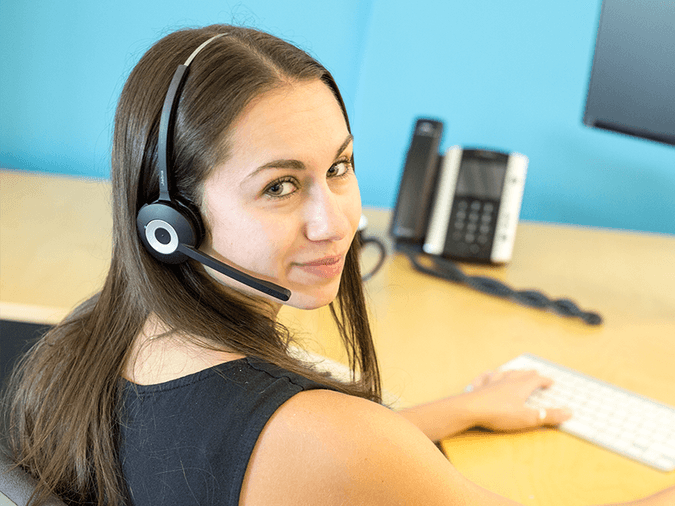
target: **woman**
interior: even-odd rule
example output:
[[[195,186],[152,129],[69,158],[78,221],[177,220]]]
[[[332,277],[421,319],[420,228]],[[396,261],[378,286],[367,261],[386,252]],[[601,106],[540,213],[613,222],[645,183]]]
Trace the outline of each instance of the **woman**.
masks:
[[[362,207],[353,165],[353,142],[342,98],[330,74],[307,54],[268,34],[229,25],[173,32],[152,47],[133,70],[122,93],[116,115],[112,163],[114,245],[110,271],[101,293],[82,305],[28,354],[15,377],[10,416],[10,442],[17,459],[49,489],[73,503],[140,504],[511,504],[463,479],[431,442],[476,425],[505,431],[561,422],[568,414],[555,409],[543,414],[523,406],[530,392],[551,382],[533,373],[486,374],[474,382],[474,392],[396,413],[382,406],[379,374],[364,302],[358,263],[359,243],[355,236]],[[311,309],[330,304],[356,376],[351,383],[340,383],[292,357],[290,333],[275,320],[283,296],[267,294],[229,276],[225,264],[276,287],[293,307]],[[160,217],[145,214],[166,207],[189,224],[190,243],[177,259],[164,252],[178,233]],[[163,106],[169,88],[176,90],[177,111],[172,119]],[[166,170],[163,165],[165,134],[169,151]],[[185,81],[170,82],[183,69]]]

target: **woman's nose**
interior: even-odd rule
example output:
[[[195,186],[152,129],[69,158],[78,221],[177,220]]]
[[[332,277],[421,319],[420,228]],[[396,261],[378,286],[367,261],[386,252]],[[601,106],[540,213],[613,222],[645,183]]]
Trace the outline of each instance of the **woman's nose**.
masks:
[[[323,187],[314,191],[307,206],[306,215],[305,233],[307,238],[312,241],[337,241],[342,239],[350,232],[350,223],[348,217],[345,212],[344,202],[340,195],[334,193],[329,188]]]

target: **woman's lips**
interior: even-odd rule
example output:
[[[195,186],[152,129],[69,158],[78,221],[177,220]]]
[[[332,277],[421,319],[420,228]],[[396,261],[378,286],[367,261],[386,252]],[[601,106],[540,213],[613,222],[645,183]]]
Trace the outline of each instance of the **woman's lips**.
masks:
[[[340,255],[336,256],[326,257],[314,261],[296,264],[302,270],[313,275],[323,278],[333,278],[339,275],[343,269],[345,255]]]

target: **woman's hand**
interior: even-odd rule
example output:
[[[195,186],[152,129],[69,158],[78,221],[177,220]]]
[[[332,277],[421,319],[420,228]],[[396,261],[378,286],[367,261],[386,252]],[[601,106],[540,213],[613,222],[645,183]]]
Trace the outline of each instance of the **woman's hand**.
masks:
[[[477,425],[494,431],[515,431],[535,428],[546,425],[557,425],[570,418],[572,413],[564,408],[540,410],[528,407],[525,403],[532,392],[539,388],[547,388],[554,382],[550,379],[542,376],[535,371],[499,371],[484,373],[475,379],[467,390],[467,407],[473,414]]]
[[[552,384],[552,380],[541,376],[534,371],[500,371],[483,373],[471,383],[469,392],[400,411],[399,413],[413,423],[434,442],[462,432],[472,427],[478,426],[497,431],[514,431],[530,429],[545,425],[556,425],[570,418],[572,413],[564,409],[551,409],[541,410],[528,407],[524,404],[532,392],[538,388],[546,388]]]

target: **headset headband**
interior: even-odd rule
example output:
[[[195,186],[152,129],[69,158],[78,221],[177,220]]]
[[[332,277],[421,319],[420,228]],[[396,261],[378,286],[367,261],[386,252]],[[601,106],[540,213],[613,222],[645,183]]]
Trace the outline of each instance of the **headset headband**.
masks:
[[[160,192],[158,201],[171,202],[169,186],[169,179],[168,161],[171,156],[171,152],[173,143],[170,134],[172,132],[173,120],[180,95],[180,91],[187,77],[189,66],[198,53],[214,40],[227,34],[221,33],[210,38],[201,44],[187,59],[184,64],[178,66],[174,74],[168,89],[164,102],[160,119],[159,133],[158,138],[158,162],[159,188]]]

